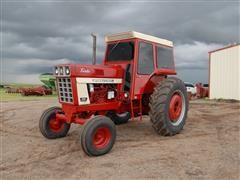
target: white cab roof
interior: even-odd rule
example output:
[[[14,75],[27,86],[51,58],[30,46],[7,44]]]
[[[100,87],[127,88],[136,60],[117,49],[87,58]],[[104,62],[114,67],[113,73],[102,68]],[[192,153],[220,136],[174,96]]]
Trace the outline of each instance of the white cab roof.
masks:
[[[120,40],[133,38],[137,38],[149,41],[160,44],[168,46],[173,47],[173,42],[165,39],[163,39],[149,35],[133,31],[128,31],[130,32],[125,32],[113,34],[107,35],[105,37],[105,42],[108,42]]]

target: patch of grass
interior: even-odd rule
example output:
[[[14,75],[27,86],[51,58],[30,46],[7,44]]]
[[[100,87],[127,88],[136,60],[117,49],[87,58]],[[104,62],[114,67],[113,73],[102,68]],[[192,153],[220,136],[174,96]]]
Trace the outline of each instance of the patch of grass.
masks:
[[[23,96],[19,93],[5,93],[6,89],[1,88],[0,91],[0,100],[1,102],[6,101],[29,101],[36,100],[53,99],[57,99],[57,96],[55,92],[53,92],[53,95],[37,96]],[[27,86],[23,86],[21,87],[25,87]]]

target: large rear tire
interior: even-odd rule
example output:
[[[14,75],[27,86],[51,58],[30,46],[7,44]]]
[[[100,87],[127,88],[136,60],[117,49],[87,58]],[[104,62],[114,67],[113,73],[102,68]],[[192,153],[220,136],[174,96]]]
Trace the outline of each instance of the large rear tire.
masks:
[[[150,119],[153,124],[153,127],[158,134],[166,136],[171,136],[176,134],[180,132],[185,124],[187,116],[188,108],[188,101],[186,88],[183,82],[179,79],[174,77],[170,77],[162,81],[159,85],[155,87],[154,91],[150,98],[150,104],[149,102],[150,109],[149,116],[150,114]]]
[[[56,111],[61,111],[61,108],[57,107],[53,107],[46,109],[40,117],[39,126],[40,131],[43,136],[49,139],[54,139],[64,137],[66,136],[70,128],[70,124],[66,123],[67,122],[57,121],[56,118]]]
[[[82,148],[87,155],[92,156],[98,156],[103,155],[109,152],[112,148],[115,142],[116,138],[116,129],[114,124],[112,120],[108,117],[99,115],[100,116],[96,116],[89,120],[87,122],[84,126],[83,129],[81,136],[81,142]]]

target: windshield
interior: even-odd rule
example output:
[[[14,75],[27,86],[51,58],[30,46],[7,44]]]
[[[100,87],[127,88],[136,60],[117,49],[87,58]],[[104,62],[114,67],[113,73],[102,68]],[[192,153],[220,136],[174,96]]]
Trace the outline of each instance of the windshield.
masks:
[[[107,56],[107,60],[110,61],[128,61],[133,59],[134,57],[134,42],[116,42],[118,43],[109,44],[107,47],[107,52],[108,52]]]

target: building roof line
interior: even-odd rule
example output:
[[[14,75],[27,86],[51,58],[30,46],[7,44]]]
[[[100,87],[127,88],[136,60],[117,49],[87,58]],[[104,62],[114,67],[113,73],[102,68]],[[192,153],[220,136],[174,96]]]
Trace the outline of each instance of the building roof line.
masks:
[[[240,46],[240,43],[236,43],[236,44],[227,45],[227,46],[213,50],[208,52],[209,54],[219,51],[223,50],[234,47],[239,46]]]

